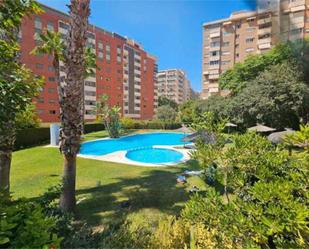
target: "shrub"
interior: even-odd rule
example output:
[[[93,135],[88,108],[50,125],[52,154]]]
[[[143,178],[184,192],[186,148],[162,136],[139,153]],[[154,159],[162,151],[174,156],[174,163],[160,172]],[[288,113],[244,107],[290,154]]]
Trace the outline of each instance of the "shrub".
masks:
[[[14,149],[19,149],[36,145],[46,143],[49,141],[50,137],[50,129],[47,127],[42,127],[38,128],[33,128],[21,130],[18,130],[16,134],[16,139]]]
[[[86,134],[88,133],[100,131],[105,129],[105,128],[104,124],[100,123],[87,123],[89,124],[85,124],[84,127],[84,133]]]
[[[15,119],[17,130],[20,130],[30,128],[36,128],[40,126],[41,121],[38,116],[35,110],[35,105],[31,103],[31,104],[28,105],[25,110],[16,114],[16,119]]]
[[[121,122],[121,126],[125,128],[126,129],[135,129],[135,121],[132,119],[127,117],[123,117],[120,122]]]
[[[128,118],[122,118],[121,122],[123,130],[124,129],[168,129],[176,129],[181,127],[181,123],[175,122],[171,122],[163,123],[162,121],[158,120],[145,121],[143,120],[135,120]]]
[[[0,248],[43,248],[45,247],[52,248],[50,247],[59,248],[62,238],[60,238],[53,231],[56,225],[56,219],[52,217],[46,217],[42,206],[36,203],[25,200],[12,201],[14,202],[9,201],[0,203]]]

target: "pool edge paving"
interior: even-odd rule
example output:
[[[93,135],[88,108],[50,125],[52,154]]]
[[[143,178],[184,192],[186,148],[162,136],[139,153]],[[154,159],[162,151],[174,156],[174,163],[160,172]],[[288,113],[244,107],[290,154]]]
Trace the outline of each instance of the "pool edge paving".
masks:
[[[174,145],[172,146],[153,146],[153,148],[166,149],[174,150],[183,154],[183,158],[179,161],[176,162],[162,163],[157,164],[153,163],[146,163],[130,160],[130,159],[126,157],[127,150],[119,151],[118,151],[104,155],[99,156],[78,154],[78,157],[82,158],[91,159],[110,162],[126,164],[135,166],[152,167],[163,167],[174,166],[178,164],[183,163],[189,160],[190,160],[190,152],[192,152],[192,149],[182,149],[176,148],[174,147],[178,145]],[[179,145],[177,146],[181,146],[183,145]]]

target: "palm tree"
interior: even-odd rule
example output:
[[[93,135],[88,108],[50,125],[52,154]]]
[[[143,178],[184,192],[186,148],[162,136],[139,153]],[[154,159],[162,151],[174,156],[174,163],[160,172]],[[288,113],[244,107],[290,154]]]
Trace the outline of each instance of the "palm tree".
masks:
[[[45,35],[39,35],[42,41],[42,45],[38,46],[33,52],[53,55],[53,65],[57,79],[60,109],[61,130],[60,131],[60,150],[64,156],[63,189],[60,200],[60,207],[67,212],[74,212],[76,204],[75,192],[76,178],[76,157],[80,148],[80,139],[83,129],[84,113],[83,109],[84,89],[84,79],[92,72],[91,70],[95,65],[94,54],[87,50],[85,46],[86,42],[86,35],[88,24],[88,19],[90,12],[89,4],[90,0],[72,0],[69,6],[71,19],[70,20],[70,28],[67,40],[67,46],[65,46],[59,33],[47,31]],[[63,61],[66,75],[65,79],[60,78],[60,61]]]
[[[60,206],[62,210],[71,212],[75,210],[76,200],[75,196],[76,174],[76,156],[80,148],[80,137],[82,133],[83,123],[83,88],[86,71],[85,44],[86,44],[86,34],[88,26],[88,19],[90,12],[89,4],[90,0],[71,0],[71,4],[69,6],[71,19],[70,20],[70,28],[68,38],[68,46],[64,54],[64,62],[66,75],[65,82],[61,86],[62,92],[60,96],[60,115],[62,127],[60,133],[60,149],[64,156],[63,189],[60,200]]]
[[[58,88],[59,99],[61,99],[60,96],[62,91],[61,90],[60,68],[60,60],[64,60],[64,55],[65,45],[61,38],[61,36],[59,33],[46,30],[46,33],[40,34],[41,45],[37,46],[32,52],[32,54],[48,54],[53,56],[53,60],[52,63],[55,73],[56,81],[58,84]]]

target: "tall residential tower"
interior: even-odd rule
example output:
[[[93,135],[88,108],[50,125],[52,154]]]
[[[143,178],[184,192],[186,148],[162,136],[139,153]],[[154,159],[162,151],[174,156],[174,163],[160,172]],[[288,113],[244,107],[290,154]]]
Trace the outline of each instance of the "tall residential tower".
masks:
[[[87,47],[91,48],[96,55],[96,62],[98,67],[93,74],[85,80],[84,92],[85,114],[85,120],[94,120],[96,117],[94,111],[95,104],[102,94],[109,95],[109,105],[117,105],[121,107],[121,114],[124,116],[139,119],[152,119],[154,115],[157,104],[157,94],[155,77],[157,72],[156,58],[145,51],[142,46],[133,40],[105,30],[99,27],[93,25],[89,25],[87,36]],[[30,54],[36,45],[40,45],[39,35],[47,30],[59,32],[65,42],[69,27],[69,16],[64,13],[46,6],[42,5],[44,13],[28,17],[23,20],[20,34],[21,54],[21,61],[36,74],[44,76],[45,80],[44,86],[38,98],[35,102],[38,114],[43,122],[55,122],[59,121],[59,109],[57,89],[57,82],[55,82],[55,73],[52,64],[52,56],[44,55],[34,55]],[[65,77],[63,65],[62,62],[60,66],[61,77]]]
[[[166,69],[168,70],[163,70],[158,72],[157,74],[158,96],[164,96],[171,100],[175,101],[176,103],[180,104],[186,101],[191,98],[191,85],[189,80],[188,79],[184,70],[176,69]]]
[[[213,95],[224,94],[219,88],[218,80],[220,75],[235,65],[235,63],[242,62],[249,54],[259,54],[267,52],[276,44],[280,42],[302,40],[304,37],[309,35],[309,0],[257,0],[257,11],[243,11],[232,13],[230,17],[228,18],[206,23],[203,26],[203,49],[202,82],[202,98],[207,98]]]

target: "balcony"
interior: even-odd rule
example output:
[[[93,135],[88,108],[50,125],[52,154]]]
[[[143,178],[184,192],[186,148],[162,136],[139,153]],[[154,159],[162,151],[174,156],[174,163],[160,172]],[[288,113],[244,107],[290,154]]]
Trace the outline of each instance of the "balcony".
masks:
[[[213,80],[214,79],[218,79],[219,78],[219,74],[211,74],[208,76],[210,77],[208,78]]]
[[[209,37],[212,38],[217,38],[221,36],[221,32],[219,31],[220,32],[210,33]]]
[[[262,43],[264,44],[259,44],[258,47],[260,50],[269,49],[271,48],[271,43]]]
[[[214,65],[209,65],[209,70],[218,69],[220,68],[220,65],[218,64]]]
[[[257,22],[258,25],[267,24],[265,23],[270,23],[272,21],[270,17],[266,17],[268,18],[259,19]]]
[[[214,56],[210,56],[210,60],[209,58],[210,61],[220,60],[220,56],[218,55]]]
[[[258,31],[258,35],[265,35],[270,34],[272,30],[271,27],[266,28],[260,29]]]
[[[305,0],[295,0],[297,1],[290,2],[289,7],[292,8],[297,7],[303,5],[305,5]]]
[[[269,43],[270,45],[271,41],[271,38],[270,37],[268,38],[258,39],[258,45]]]

